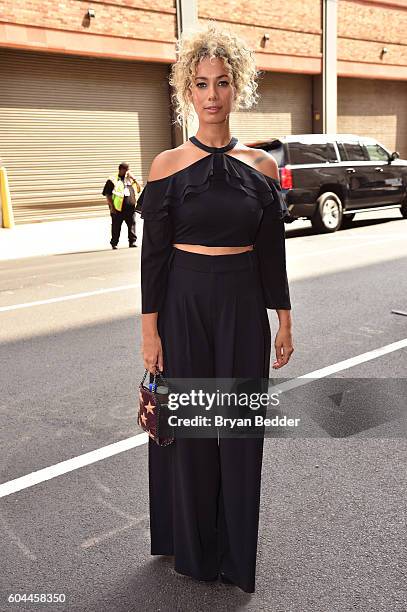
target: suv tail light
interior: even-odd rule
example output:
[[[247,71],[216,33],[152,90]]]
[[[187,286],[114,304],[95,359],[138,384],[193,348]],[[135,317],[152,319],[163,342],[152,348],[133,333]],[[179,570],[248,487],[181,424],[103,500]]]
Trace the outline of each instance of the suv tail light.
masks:
[[[281,188],[284,189],[293,189],[292,174],[291,170],[286,168],[287,167],[282,167],[280,170],[280,175],[281,179],[280,180]]]

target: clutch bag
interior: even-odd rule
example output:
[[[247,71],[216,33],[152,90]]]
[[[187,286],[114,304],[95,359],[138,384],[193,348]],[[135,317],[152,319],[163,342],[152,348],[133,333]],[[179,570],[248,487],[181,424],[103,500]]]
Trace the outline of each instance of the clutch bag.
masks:
[[[168,407],[168,403],[169,385],[161,373],[152,375],[147,368],[139,385],[139,398],[138,417],[137,421],[140,427],[160,446],[165,446],[174,442],[174,438],[172,429],[168,423],[168,418],[169,414]],[[145,386],[145,379],[150,373],[148,387]],[[151,383],[151,376],[153,376],[153,380]]]

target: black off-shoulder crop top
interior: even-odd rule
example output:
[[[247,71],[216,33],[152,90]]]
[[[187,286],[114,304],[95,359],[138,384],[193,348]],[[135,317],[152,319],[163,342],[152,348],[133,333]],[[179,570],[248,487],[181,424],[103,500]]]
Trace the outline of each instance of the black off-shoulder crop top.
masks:
[[[165,295],[169,258],[174,248],[172,243],[193,244],[208,246],[244,246],[253,244],[258,261],[266,307],[272,309],[291,309],[286,269],[285,238],[284,222],[290,222],[295,219],[289,213],[279,181],[266,175],[226,152],[234,147],[238,141],[234,136],[225,147],[209,147],[193,136],[188,140],[209,153],[190,165],[164,178],[148,181],[138,198],[136,210],[144,221],[141,257],[142,314],[160,312]]]

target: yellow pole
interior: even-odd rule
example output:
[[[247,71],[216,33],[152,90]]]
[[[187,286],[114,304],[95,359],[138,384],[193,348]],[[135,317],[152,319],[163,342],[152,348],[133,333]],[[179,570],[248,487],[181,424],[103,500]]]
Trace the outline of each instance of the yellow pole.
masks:
[[[9,188],[8,181],[7,172],[5,167],[0,167],[0,196],[2,211],[2,217],[3,221],[2,224],[4,228],[13,228],[15,224],[14,219]]]

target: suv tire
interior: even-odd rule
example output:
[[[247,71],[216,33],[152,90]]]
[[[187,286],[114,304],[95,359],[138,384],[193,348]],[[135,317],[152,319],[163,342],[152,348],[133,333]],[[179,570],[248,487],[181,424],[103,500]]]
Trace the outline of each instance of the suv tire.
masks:
[[[407,195],[405,199],[404,199],[400,208],[401,216],[402,214],[403,218],[407,218]]]
[[[319,233],[332,233],[338,230],[341,225],[343,217],[343,207],[340,199],[334,192],[326,192],[319,197],[317,201],[317,208],[311,220],[312,227]]]

